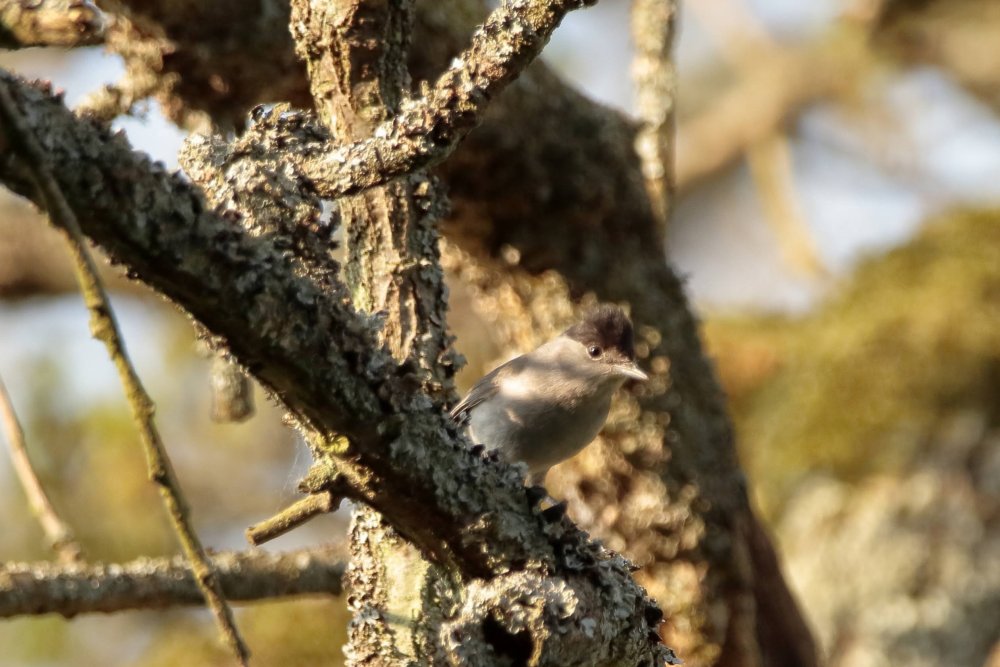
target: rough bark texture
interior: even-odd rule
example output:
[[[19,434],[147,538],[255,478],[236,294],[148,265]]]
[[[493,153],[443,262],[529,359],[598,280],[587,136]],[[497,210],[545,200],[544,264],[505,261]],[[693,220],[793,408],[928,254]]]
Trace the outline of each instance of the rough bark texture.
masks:
[[[480,295],[479,303],[502,344],[519,351],[570,322],[580,297],[591,292],[601,299],[630,302],[642,335],[647,364],[656,375],[654,383],[623,402],[599,446],[565,468],[555,492],[572,499],[572,514],[597,535],[645,566],[644,581],[669,609],[667,635],[685,647],[688,664],[809,665],[815,660],[810,637],[784,585],[773,552],[747,503],[722,397],[698,342],[695,323],[678,279],[663,262],[662,241],[632,146],[636,128],[621,116],[592,103],[565,86],[545,68],[538,65],[519,78],[491,106],[486,121],[440,169],[452,193],[453,210],[444,227],[451,244],[446,263]],[[422,379],[361,348],[372,343],[371,327],[355,325],[346,334],[320,315],[327,306],[345,312],[335,298],[304,320],[271,310],[282,329],[263,328],[266,337],[283,339],[305,332],[290,360],[298,376],[272,366],[264,349],[241,350],[238,355],[290,404],[346,402],[327,413],[310,409],[296,411],[301,421],[331,435],[351,432],[352,448],[380,441],[406,442],[408,433],[444,433],[450,427],[422,416],[420,426],[401,417],[380,425],[373,393],[344,385],[335,372],[364,369],[371,386],[418,384]],[[305,85],[301,69],[290,64],[280,77],[267,74],[291,52],[290,40],[261,66],[260,79],[229,88],[228,96],[211,94],[211,76],[227,80],[251,12],[235,12],[233,51],[213,59],[215,46],[195,50],[202,37],[231,24],[190,18],[188,3],[158,3],[139,12],[134,2],[133,13],[170,37],[170,68],[155,72],[174,118],[209,111],[220,125],[239,125],[249,104],[280,94],[298,103],[302,92],[276,92],[273,86]],[[488,535],[446,533],[447,548],[426,538],[465,510],[454,507],[439,515],[433,505],[395,508],[397,525],[423,524],[410,538],[439,555],[457,547],[469,573],[487,573],[506,558],[516,561],[534,549],[508,551],[507,527]],[[417,76],[433,76],[468,35],[462,32],[478,3],[455,3],[455,13],[428,3],[418,15],[418,25],[436,26],[435,40],[416,39]],[[371,482],[366,499],[381,510],[393,492],[420,497],[429,489],[379,477],[389,466],[386,456],[371,474],[349,463],[341,474]],[[400,446],[398,464],[415,478],[425,473],[455,488],[444,470]],[[299,292],[298,283],[277,286],[256,270],[240,281],[274,295],[275,303]],[[346,349],[350,362],[336,361],[320,376],[294,359],[337,359]],[[214,331],[240,332],[248,321],[227,322],[223,311],[203,313],[216,324]],[[473,546],[483,540],[507,556],[475,556]],[[216,290],[236,281],[238,271],[215,282]],[[142,61],[120,46],[130,65]],[[197,297],[191,291],[173,295],[183,301]],[[417,407],[395,406],[402,416]],[[259,41],[243,52],[259,53]],[[267,262],[288,262],[269,253]],[[197,67],[184,62],[197,53]],[[150,36],[146,45],[165,44]]]
[[[46,563],[11,563],[0,566],[0,618],[53,613],[69,618],[82,613],[106,613],[137,609],[156,609],[187,605],[204,605],[204,597],[193,579],[189,565],[182,557],[170,559],[145,558],[121,564],[82,564],[67,567]],[[227,599],[233,601],[247,601],[294,595],[320,594],[339,595],[345,565],[337,553],[320,551],[305,551],[276,554],[258,551],[250,553],[214,553],[212,560]]]
[[[447,300],[439,258],[437,225],[445,203],[436,181],[423,172],[414,172],[390,183],[335,202],[345,227],[348,259],[344,278],[356,308],[365,313],[381,313],[383,340],[396,360],[413,364],[420,389],[447,402],[453,399],[455,363],[446,326]],[[352,184],[361,172],[374,177],[396,153],[414,145],[407,136],[419,136],[425,147],[434,147],[429,134],[392,131],[410,83],[406,63],[413,18],[412,2],[361,1],[317,5],[305,2],[292,3],[293,33],[300,56],[307,63],[312,92],[321,117],[333,135],[330,145],[361,146],[353,157],[349,152],[316,163],[335,170],[318,176],[318,182]],[[349,607],[353,615],[345,654],[350,665],[404,664],[433,656],[432,664],[443,664],[448,658],[434,635],[445,620],[439,604],[430,604],[426,589],[440,580],[439,596],[455,601],[462,597],[456,587],[444,585],[446,568],[430,564],[415,546],[402,539],[391,523],[371,508],[356,508],[350,531]],[[418,122],[427,115],[427,110],[414,116]]]
[[[81,165],[54,174],[84,229],[132,272],[181,305],[213,333],[225,339],[232,354],[285,405],[322,458],[304,488],[313,492],[334,484],[346,484],[352,497],[376,509],[425,553],[461,573],[465,587],[481,604],[461,607],[439,638],[445,654],[455,655],[460,646],[480,640],[480,664],[494,664],[506,638],[526,631],[538,664],[655,664],[673,659],[650,626],[652,602],[631,579],[627,562],[593,542],[566,519],[542,514],[531,505],[517,470],[477,451],[456,433],[441,404],[420,390],[420,375],[410,363],[398,364],[378,342],[374,323],[350,308],[346,294],[299,275],[293,258],[267,238],[250,236],[224,215],[207,211],[201,194],[177,176],[169,176],[129,149],[123,138],[77,119],[47,93],[4,74],[0,82],[8,88],[26,122],[54,163]],[[19,193],[37,197],[15,155],[8,152],[0,165],[0,180]]]

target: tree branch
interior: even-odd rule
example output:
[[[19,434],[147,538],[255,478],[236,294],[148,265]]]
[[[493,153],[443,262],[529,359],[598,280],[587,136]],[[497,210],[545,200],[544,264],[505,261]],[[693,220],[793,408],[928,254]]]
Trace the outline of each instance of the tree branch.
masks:
[[[70,618],[83,613],[107,613],[131,610],[161,609],[178,606],[203,604],[204,598],[185,559],[179,556],[172,558],[143,558],[123,564],[83,564],[67,567],[46,563],[11,563],[0,565],[0,618],[54,613]],[[218,575],[226,599],[246,602],[288,596],[319,594],[340,595],[345,565],[334,550],[307,550],[276,554],[256,550],[248,552],[224,552],[211,555],[211,565]]]
[[[427,395],[450,404],[456,399],[452,377],[456,367],[446,323],[447,299],[439,257],[438,223],[448,204],[439,183],[420,170],[388,184],[336,202],[345,228],[348,259],[343,276],[358,310],[382,314],[382,338],[397,361],[412,363],[416,383]],[[399,118],[400,105],[411,85],[405,62],[412,32],[414,3],[360,0],[316,6],[306,2],[293,2],[292,20],[297,51],[306,59],[311,88],[319,113],[338,145],[371,137],[374,124],[383,127]],[[431,663],[448,660],[430,658],[441,650],[442,604],[427,604],[427,595],[412,592],[455,589],[455,567],[442,563],[433,564],[384,517],[370,507],[355,507],[350,526],[349,608],[353,617],[344,649],[350,664],[372,664],[365,656],[391,657],[398,663],[419,658],[412,647],[425,646],[419,656]],[[377,161],[369,166],[376,174],[382,165]]]
[[[589,540],[565,519],[549,523],[531,507],[520,477],[513,468],[477,454],[444,414],[444,406],[415,391],[410,366],[396,364],[376,342],[370,321],[346,306],[344,293],[319,287],[266,237],[253,238],[220,215],[206,211],[202,196],[180,177],[167,175],[130,150],[124,139],[78,119],[50,95],[2,75],[21,113],[53,162],[72,166],[54,175],[86,231],[131,271],[183,306],[215,334],[225,338],[233,355],[278,398],[307,430],[314,447],[335,459],[336,473],[349,483],[353,497],[380,510],[406,537],[443,562],[454,563],[466,578],[482,578],[516,599],[532,600],[534,575],[562,580],[540,610],[555,629],[546,645],[551,664],[593,660],[633,662],[671,659],[669,651],[651,634],[645,611],[653,604],[631,579],[627,564]],[[0,164],[0,181],[37,200],[39,194],[24,182],[22,165],[9,154]],[[444,631],[445,641],[462,636]],[[600,632],[588,635],[595,621]]]
[[[307,174],[316,180],[323,196],[333,198],[384,183],[393,178],[437,163],[449,156],[462,138],[480,122],[482,113],[492,98],[498,94],[538,55],[565,14],[574,9],[593,4],[596,0],[529,0],[516,3],[502,3],[475,33],[471,45],[453,60],[453,64],[419,100],[405,100],[394,115],[375,127],[371,137],[346,146],[333,147],[328,155],[320,156],[310,164]]]
[[[127,353],[121,332],[75,214],[53,174],[49,171],[45,156],[32,131],[25,122],[12,96],[7,81],[0,84],[0,112],[5,138],[23,162],[36,188],[36,192],[54,224],[66,233],[78,281],[91,317],[90,324],[92,335],[104,344],[118,372],[138,430],[147,461],[149,478],[157,486],[177,536],[207,605],[212,612],[221,633],[241,664],[248,664],[249,651],[238,631],[230,608],[225,600],[201,542],[193,528],[189,508],[154,421],[155,408]]]
[[[26,494],[32,511],[36,516],[51,546],[64,564],[80,561],[82,550],[70,526],[58,515],[35,472],[28,455],[23,432],[5,385],[0,378],[0,418],[10,451],[13,468]]]
[[[608,445],[589,448],[599,458],[580,468],[575,515],[610,545],[626,545],[632,558],[647,565],[640,576],[677,619],[670,636],[699,654],[688,663],[711,664],[722,651],[733,662],[767,644],[765,626],[782,637],[799,633],[806,647],[797,652],[770,644],[765,664],[811,664],[809,635],[792,603],[775,614],[752,588],[757,580],[774,582],[761,590],[786,590],[768,539],[745,542],[746,528],[761,529],[747,506],[721,396],[697,339],[696,326],[677,278],[664,263],[638,160],[632,149],[636,128],[621,115],[585,99],[537,62],[494,100],[483,123],[440,168],[450,188],[454,208],[445,231],[463,253],[463,277],[482,290],[484,309],[507,352],[519,351],[569,318],[578,296],[589,293],[633,303],[633,319],[648,326],[650,362],[665,370],[669,392],[644,399],[642,412],[628,412],[627,424],[611,434]],[[171,118],[206,112],[221,125],[241,124],[249,105],[282,98],[301,106],[311,105],[303,69],[293,64],[287,28],[287,6],[276,0],[233,11],[233,1],[201,2],[130,0],[129,5],[149,23],[170,26],[170,39],[141,45],[172,50],[154,75],[161,78],[160,99]],[[479,0],[433,0],[421,3],[417,26],[424,28],[412,58],[415,75],[433,79],[465,42],[468,24],[483,13]],[[685,160],[719,148],[717,120],[724,131],[742,117],[772,90],[765,78],[749,80],[699,125],[697,149],[679,155],[681,174]],[[820,72],[807,82],[843,83],[844,63],[830,43],[823,48],[806,49],[804,71]],[[632,521],[629,507],[658,508],[650,521]],[[264,49],[272,56],[247,69],[244,61]],[[324,347],[304,345],[300,352],[321,360]],[[742,154],[722,146],[728,158],[714,163],[718,169]],[[113,48],[133,62],[125,40]],[[308,318],[296,324],[311,332],[317,323]],[[336,338],[342,332],[332,327],[318,332]],[[679,175],[681,189],[695,182]],[[272,373],[272,365],[261,363],[260,373]],[[563,467],[573,478],[576,462]],[[784,111],[764,118],[787,118]],[[746,135],[724,132],[726,138]]]
[[[328,491],[306,496],[269,518],[248,528],[246,532],[247,540],[254,546],[258,546],[290,531],[321,514],[332,512],[338,509],[343,498]]]
[[[631,20],[632,37],[636,52],[631,68],[637,91],[638,114],[642,124],[635,141],[636,151],[642,161],[643,172],[655,214],[664,229],[667,224],[674,194],[674,177],[675,115],[677,84],[677,74],[672,55],[677,17],[676,0],[633,0]]]

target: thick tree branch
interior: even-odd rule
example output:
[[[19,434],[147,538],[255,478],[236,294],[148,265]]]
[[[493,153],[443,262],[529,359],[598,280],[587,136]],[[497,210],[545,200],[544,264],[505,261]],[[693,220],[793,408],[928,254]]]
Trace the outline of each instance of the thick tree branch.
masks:
[[[438,223],[447,203],[437,181],[418,171],[390,184],[336,202],[346,231],[348,258],[344,278],[358,310],[383,313],[383,339],[397,361],[413,363],[422,392],[450,403],[456,399],[452,378],[456,365],[449,349],[450,338],[446,327],[447,299],[438,253]],[[389,2],[362,0],[316,6],[312,3],[294,2],[292,16],[297,50],[305,60],[318,112],[340,144],[370,137],[375,123],[381,127],[399,118],[400,105],[411,84],[405,64],[413,20],[413,1]],[[433,564],[373,509],[361,506],[353,512],[350,531],[349,606],[353,616],[345,648],[348,664],[375,667],[373,660],[401,662],[418,658],[414,646],[428,647],[419,653],[428,662],[446,662],[445,654],[434,660],[428,657],[441,652],[442,605],[443,592],[455,588],[453,568],[441,563]],[[436,590],[437,604],[429,604],[419,591]],[[378,161],[369,165],[374,174],[382,167]]]
[[[75,118],[52,96],[2,75],[20,111],[54,163],[77,166],[54,175],[87,233],[134,273],[189,310],[213,333],[225,337],[231,351],[307,428],[314,446],[329,453],[356,498],[374,507],[426,552],[453,564],[467,577],[484,577],[513,595],[533,596],[527,582],[505,576],[515,570],[529,577],[558,575],[563,605],[554,659],[638,662],[669,659],[669,652],[650,636],[645,611],[651,603],[630,577],[626,562],[603,551],[565,520],[549,523],[531,507],[519,475],[510,467],[481,456],[456,435],[442,408],[414,389],[408,365],[397,365],[375,342],[371,324],[348,307],[342,295],[297,274],[297,265],[264,237],[254,239],[222,217],[206,210],[201,195],[179,177],[169,176],[129,149],[123,138]],[[9,150],[0,164],[0,181],[37,200],[37,192],[24,183],[23,166]],[[579,642],[595,618],[601,633],[591,642]],[[340,447],[341,434],[350,441],[346,449]]]
[[[669,369],[672,390],[634,413],[606,447],[589,448],[604,457],[596,467],[581,470],[579,514],[599,536],[648,565],[640,575],[677,618],[669,635],[699,652],[688,664],[714,664],[722,649],[732,665],[759,648],[768,633],[755,631],[754,624],[785,637],[803,633],[803,648],[771,643],[765,664],[811,664],[809,637],[791,600],[774,608],[758,597],[770,590],[786,591],[767,539],[746,542],[747,526],[760,530],[747,506],[720,395],[694,335],[694,324],[678,280],[665,265],[633,144],[636,128],[620,115],[591,102],[536,63],[492,103],[484,122],[440,168],[448,183],[454,207],[445,230],[467,253],[463,276],[482,289],[484,306],[494,305],[495,331],[511,351],[522,350],[546,330],[538,319],[543,313],[568,319],[577,296],[593,290],[603,298],[631,301],[636,321],[649,325],[651,361]],[[219,124],[239,124],[249,106],[259,101],[288,99],[301,106],[311,105],[302,69],[290,63],[291,43],[280,15],[282,1],[258,3],[235,13],[229,3],[153,2],[134,0],[128,4],[150,23],[164,26],[171,39],[154,42],[171,48],[160,75],[165,111],[177,119],[192,111],[208,111]],[[477,0],[434,0],[422,3],[417,25],[432,30],[427,38],[417,37],[413,61],[416,76],[433,79],[465,42],[467,25],[484,10]],[[769,85],[748,85],[711,112],[727,128],[760,98],[768,99]],[[808,49],[806,70],[822,73],[814,78],[843,85],[844,60],[827,49]],[[720,147],[712,121],[705,121],[694,151],[679,155],[681,173],[687,155],[701,159],[703,151],[725,150],[728,159],[714,163],[722,167],[743,153]],[[272,56],[247,69],[244,59],[260,52],[262,42]],[[631,521],[638,509],[659,508],[650,521]],[[671,428],[659,438],[651,425],[667,422]],[[757,591],[750,590],[759,581],[773,582]],[[765,116],[782,122],[785,112]]]
[[[447,332],[447,295],[439,266],[437,224],[444,209],[444,198],[435,181],[419,170],[386,187],[336,201],[345,230],[347,252],[344,279],[357,309],[368,314],[382,313],[382,340],[398,362],[411,361],[424,391],[433,398],[451,402],[456,364],[449,347],[450,339]],[[360,0],[317,7],[300,1],[292,4],[291,28],[299,55],[306,60],[311,89],[320,117],[338,145],[371,136],[374,128],[397,118],[410,81],[405,64],[413,19],[413,3],[408,0],[389,2]],[[323,195],[332,196],[330,173],[312,173],[324,160],[319,155],[299,165]],[[377,174],[383,165],[378,157],[364,167]]]
[[[529,644],[535,664],[617,663],[636,650],[607,617],[583,616],[583,623],[594,625],[585,642],[567,632],[566,620],[580,617],[583,609],[604,604],[572,576],[513,571],[490,577],[488,586],[462,575],[448,562],[429,563],[375,513],[361,509],[352,523],[351,600],[355,616],[347,652],[351,665],[395,664],[419,657],[436,665],[458,660],[465,664],[494,664],[510,650],[508,636]],[[349,259],[346,278],[358,309],[386,312],[383,336],[394,356],[425,372],[416,376],[427,395],[453,399],[447,383],[451,365],[437,361],[448,340],[444,324],[444,297],[435,226],[440,195],[422,173],[414,173],[391,185],[339,202],[347,234]],[[411,5],[408,1],[384,3],[361,0],[321,6],[305,2],[293,2],[292,25],[299,53],[307,60],[311,86],[321,115],[342,141],[371,133],[371,127],[393,118],[406,104],[399,104],[408,79],[403,63]],[[653,663],[673,659],[669,651],[654,647]],[[510,4],[522,11],[535,3]],[[432,303],[438,312],[426,310]]]
[[[515,3],[502,3],[475,33],[471,45],[453,60],[453,64],[419,100],[403,100],[396,114],[375,126],[372,136],[356,143],[332,148],[329,153],[312,162],[306,173],[318,182],[321,195],[332,198],[384,183],[397,176],[438,163],[449,155],[464,136],[480,122],[482,113],[492,98],[505,88],[540,52],[565,14],[574,9],[592,4],[597,0],[529,0]],[[333,94],[332,89],[316,90],[317,95],[328,97]]]
[[[159,609],[185,605],[202,605],[204,599],[184,558],[178,556],[173,558],[143,558],[123,564],[82,564],[68,567],[46,563],[11,563],[0,565],[0,618],[55,613],[68,618],[84,613],[105,613],[133,610]],[[322,594],[339,595],[345,566],[338,554],[331,550],[302,551],[274,554],[263,551],[217,553],[210,556],[227,600],[247,602],[289,596]]]

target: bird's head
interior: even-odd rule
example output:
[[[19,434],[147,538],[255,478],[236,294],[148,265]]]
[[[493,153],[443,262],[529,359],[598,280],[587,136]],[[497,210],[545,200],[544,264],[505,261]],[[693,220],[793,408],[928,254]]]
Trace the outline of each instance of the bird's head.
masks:
[[[579,353],[583,355],[590,367],[609,380],[614,380],[619,383],[628,380],[646,381],[649,377],[636,365],[633,326],[627,314],[617,305],[603,304],[592,311],[582,320],[565,331],[563,335],[579,344]]]

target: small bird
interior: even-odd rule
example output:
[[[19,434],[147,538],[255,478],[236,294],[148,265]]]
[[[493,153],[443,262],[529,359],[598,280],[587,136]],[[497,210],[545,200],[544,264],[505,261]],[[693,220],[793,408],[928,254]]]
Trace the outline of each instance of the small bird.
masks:
[[[482,378],[451,411],[452,418],[459,424],[468,424],[473,441],[500,452],[508,461],[528,464],[531,483],[540,483],[550,467],[574,455],[594,439],[606,421],[614,392],[628,380],[646,381],[648,377],[635,363],[633,326],[625,312],[616,305],[600,305],[581,321],[533,351],[506,362]]]

